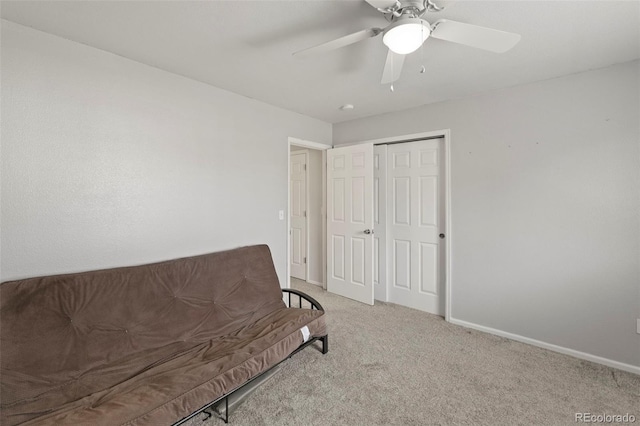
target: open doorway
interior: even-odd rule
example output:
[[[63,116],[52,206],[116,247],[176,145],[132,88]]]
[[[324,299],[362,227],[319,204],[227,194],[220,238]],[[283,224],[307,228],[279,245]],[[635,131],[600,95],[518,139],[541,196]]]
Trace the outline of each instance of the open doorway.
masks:
[[[325,206],[326,198],[326,150],[331,146],[289,138],[289,167],[288,192],[289,196],[288,223],[288,283],[289,287],[291,278],[299,279],[326,288],[326,210]]]
[[[315,185],[312,185],[309,174],[315,169],[309,150],[292,145],[290,155],[290,178],[289,182],[290,206],[290,228],[289,232],[291,253],[290,258],[290,277],[306,281],[307,277],[311,278],[311,273],[307,271],[307,265],[311,265],[315,259],[315,253],[317,249],[317,242],[308,236],[309,231],[315,227],[317,219],[311,210],[316,199]],[[313,259],[307,259],[313,254]]]

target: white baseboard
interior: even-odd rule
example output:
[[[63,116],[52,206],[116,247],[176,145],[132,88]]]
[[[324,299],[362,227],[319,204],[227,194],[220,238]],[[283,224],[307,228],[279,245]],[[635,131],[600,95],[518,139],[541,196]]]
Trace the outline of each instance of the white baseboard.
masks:
[[[457,319],[451,317],[449,321],[453,324],[469,328],[521,342],[578,358],[629,372],[640,375],[640,367],[605,358],[579,351],[552,344],[500,330]]]
[[[313,280],[306,280],[306,282],[314,285],[319,285],[317,286],[323,287],[323,284],[320,282]]]

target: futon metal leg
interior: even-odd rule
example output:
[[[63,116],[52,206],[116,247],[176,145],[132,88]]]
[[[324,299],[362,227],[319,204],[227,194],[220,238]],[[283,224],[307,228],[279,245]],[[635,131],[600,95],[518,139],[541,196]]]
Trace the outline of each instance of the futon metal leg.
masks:
[[[328,335],[324,335],[326,336],[320,337],[320,339],[322,342],[322,353],[324,354],[328,353]]]
[[[228,424],[229,414],[228,399],[228,395],[225,399],[225,416],[224,420],[225,424]]]
[[[201,412],[206,415],[206,416],[208,416],[201,420],[203,421],[206,421],[210,419],[212,417],[212,413],[210,411],[206,411],[209,409],[206,409]]]

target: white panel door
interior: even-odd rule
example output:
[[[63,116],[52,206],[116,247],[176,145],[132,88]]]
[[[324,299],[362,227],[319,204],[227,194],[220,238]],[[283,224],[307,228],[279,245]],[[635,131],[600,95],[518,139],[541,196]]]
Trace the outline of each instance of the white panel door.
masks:
[[[387,181],[386,166],[387,145],[375,145],[374,150],[374,226],[375,231],[374,238],[374,297],[376,300],[387,301],[387,253],[386,230],[386,195]]]
[[[327,150],[327,291],[372,305],[374,300],[373,277],[373,144],[365,144]]]
[[[290,248],[291,246],[290,272],[291,276],[299,279],[306,280],[306,259],[307,255],[306,251],[307,245],[306,238],[307,232],[306,179],[306,153],[291,154],[290,179]]]
[[[389,276],[388,301],[439,315],[444,315],[444,281],[443,277],[444,243],[438,236],[444,229],[444,212],[442,183],[440,176],[443,152],[443,139],[436,139],[389,145],[387,152],[387,174],[388,178],[387,201],[387,210],[388,218],[387,237],[389,252]]]

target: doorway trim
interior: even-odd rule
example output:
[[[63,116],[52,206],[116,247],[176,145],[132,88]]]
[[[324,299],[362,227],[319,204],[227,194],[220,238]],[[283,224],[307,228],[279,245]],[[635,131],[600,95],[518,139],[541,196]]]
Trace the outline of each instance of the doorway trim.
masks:
[[[445,172],[445,198],[444,202],[445,212],[445,233],[446,237],[445,260],[445,320],[450,323],[452,316],[451,308],[452,280],[452,236],[451,203],[451,157],[450,153],[451,137],[451,133],[450,129],[432,131],[416,133],[363,141],[351,142],[338,145],[338,147],[352,145],[371,143],[375,145],[382,144],[408,142],[421,139],[444,138]]]
[[[287,199],[286,222],[286,269],[285,288],[291,288],[291,266],[290,262],[291,250],[290,232],[291,192],[290,184],[291,176],[291,146],[295,146],[322,151],[322,195],[323,205],[321,214],[323,215],[322,226],[322,269],[323,273],[322,278],[322,287],[326,290],[326,150],[334,147],[331,145],[317,142],[309,141],[293,137],[288,137],[287,150]],[[309,251],[309,226],[307,226],[306,244],[307,256]],[[309,263],[308,262],[306,268],[307,282],[309,279]],[[307,204],[309,194],[307,189]],[[307,178],[307,188],[309,181]]]

